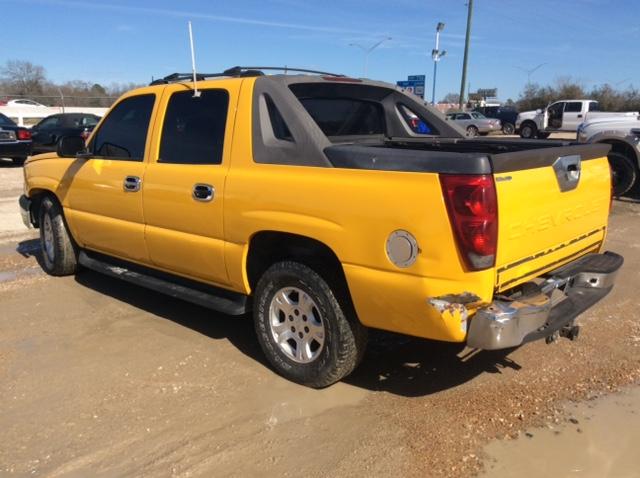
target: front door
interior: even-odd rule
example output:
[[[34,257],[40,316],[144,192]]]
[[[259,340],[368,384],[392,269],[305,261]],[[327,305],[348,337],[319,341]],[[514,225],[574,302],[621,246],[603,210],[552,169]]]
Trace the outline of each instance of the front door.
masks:
[[[223,205],[225,181],[230,159],[230,147],[233,130],[234,116],[230,111],[235,111],[240,82],[215,81],[215,88],[202,88],[199,97],[195,97],[192,89],[183,84],[168,85],[162,97],[159,120],[162,126],[155,129],[158,134],[154,138],[153,154],[145,174],[144,195],[144,206],[146,225],[145,237],[152,263],[159,268],[185,276],[223,286],[229,283],[225,265],[224,253]]]
[[[144,160],[147,147],[150,124],[157,95],[151,91],[144,93],[138,91],[135,95],[126,97],[113,107],[91,139],[88,148],[92,155],[89,159],[77,159],[72,163],[63,179],[66,189],[65,211],[76,238],[83,247],[137,262],[149,263],[144,236],[144,219],[141,187],[143,183],[146,164]]]

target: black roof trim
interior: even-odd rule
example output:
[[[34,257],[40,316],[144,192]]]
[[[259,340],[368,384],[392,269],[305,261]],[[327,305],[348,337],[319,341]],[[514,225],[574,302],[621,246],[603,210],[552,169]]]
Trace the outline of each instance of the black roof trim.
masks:
[[[196,81],[202,81],[209,78],[224,77],[245,77],[264,76],[263,70],[272,71],[282,71],[285,75],[289,72],[302,73],[308,73],[336,77],[343,77],[346,75],[314,70],[288,67],[254,66],[235,66],[218,73],[195,73]],[[149,85],[155,85],[172,83],[176,82],[193,80],[193,73],[174,73],[153,81]]]

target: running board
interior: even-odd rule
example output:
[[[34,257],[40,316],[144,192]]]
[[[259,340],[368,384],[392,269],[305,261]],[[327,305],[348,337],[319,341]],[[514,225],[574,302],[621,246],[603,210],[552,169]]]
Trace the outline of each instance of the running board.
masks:
[[[205,292],[134,270],[89,256],[85,251],[80,251],[78,259],[79,263],[83,266],[94,271],[116,278],[121,279],[136,285],[150,289],[163,294],[189,302],[229,315],[237,316],[245,314],[248,310],[247,296],[222,289],[210,287],[211,292]]]

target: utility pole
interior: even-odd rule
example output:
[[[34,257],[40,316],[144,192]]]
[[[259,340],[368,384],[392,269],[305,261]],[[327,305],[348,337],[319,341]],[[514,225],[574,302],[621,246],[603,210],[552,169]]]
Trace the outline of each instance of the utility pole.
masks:
[[[446,55],[446,50],[440,51],[439,48],[439,43],[440,33],[444,28],[446,24],[439,22],[436,28],[436,36],[435,47],[432,51],[432,58],[434,62],[433,82],[432,93],[432,105],[435,105],[436,77],[437,77],[437,66],[440,59]]]
[[[368,60],[369,54],[384,42],[393,38],[389,37],[385,37],[370,47],[366,47],[360,44],[356,43],[350,43],[349,46],[356,47],[364,51],[364,62],[363,77],[366,78],[367,76]]]
[[[460,105],[459,104],[461,110],[465,101],[465,87],[467,74],[467,70],[469,49],[471,30],[472,19],[473,9],[473,0],[467,0],[468,11],[466,31],[465,46],[463,64],[461,84],[460,91],[460,99],[459,97]]]

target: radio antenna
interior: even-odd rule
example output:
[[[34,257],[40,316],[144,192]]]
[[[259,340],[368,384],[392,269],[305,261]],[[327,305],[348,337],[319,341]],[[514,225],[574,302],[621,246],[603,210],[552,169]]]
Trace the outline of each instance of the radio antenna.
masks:
[[[191,21],[189,21],[188,24],[190,44],[191,54],[192,69],[193,79],[194,90],[193,97],[196,98],[200,97],[200,91],[198,90],[197,83],[196,65],[195,60],[195,55],[193,38],[192,25]]]

